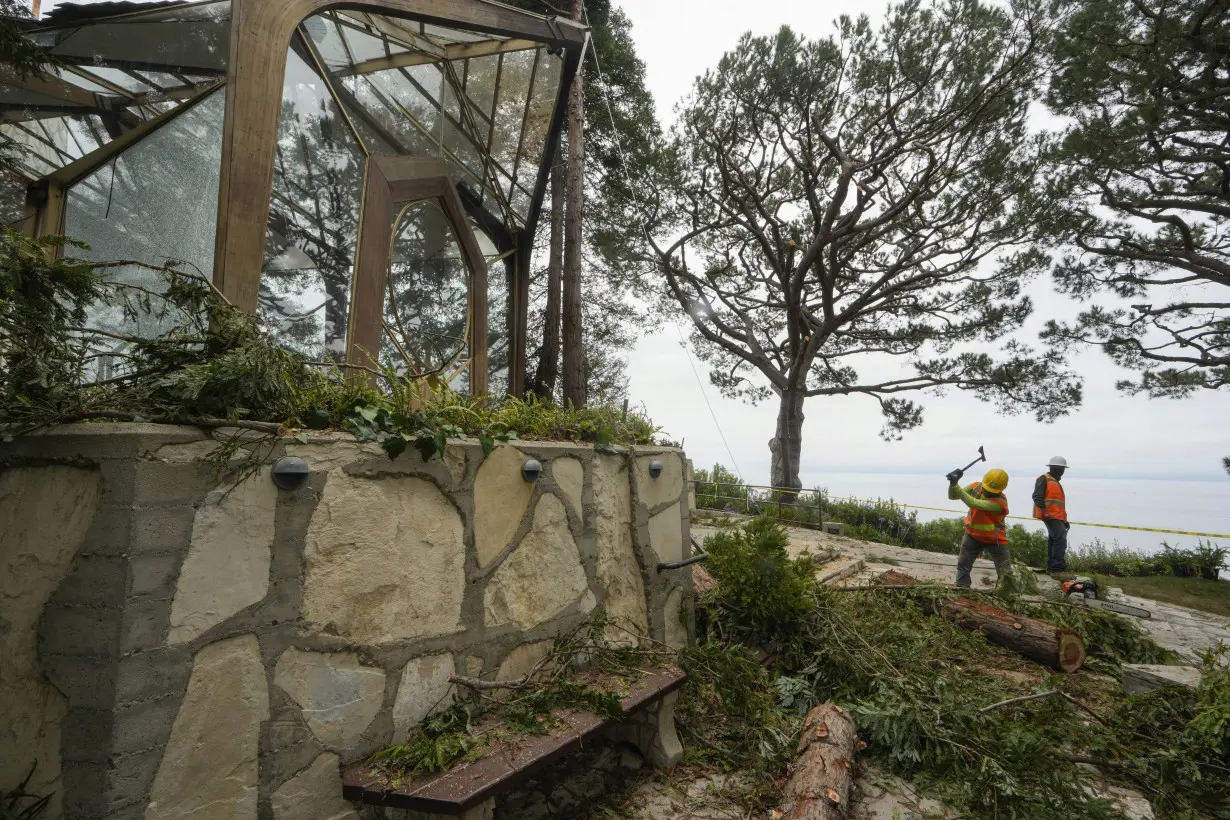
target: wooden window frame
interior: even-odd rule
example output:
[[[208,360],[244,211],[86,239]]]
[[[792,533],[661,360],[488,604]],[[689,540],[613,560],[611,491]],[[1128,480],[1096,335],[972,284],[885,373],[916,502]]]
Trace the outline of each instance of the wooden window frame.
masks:
[[[488,331],[487,262],[470,227],[466,212],[443,160],[434,158],[376,156],[367,157],[348,339],[348,362],[361,368],[376,369],[379,363],[372,358],[380,348],[384,331],[383,321],[394,213],[398,204],[419,201],[431,201],[439,206],[451,224],[468,270],[468,307],[471,331],[467,343],[469,347],[470,393],[476,396],[487,393]]]

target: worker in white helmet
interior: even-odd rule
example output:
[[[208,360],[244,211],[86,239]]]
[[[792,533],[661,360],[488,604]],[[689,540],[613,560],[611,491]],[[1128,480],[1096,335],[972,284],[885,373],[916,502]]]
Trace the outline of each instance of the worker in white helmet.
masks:
[[[1042,520],[1048,531],[1048,553],[1046,569],[1048,573],[1066,572],[1067,534],[1070,528],[1066,508],[1066,494],[1060,482],[1067,468],[1067,460],[1061,456],[1055,456],[1050,459],[1047,472],[1037,478],[1033,493],[1034,517]]]

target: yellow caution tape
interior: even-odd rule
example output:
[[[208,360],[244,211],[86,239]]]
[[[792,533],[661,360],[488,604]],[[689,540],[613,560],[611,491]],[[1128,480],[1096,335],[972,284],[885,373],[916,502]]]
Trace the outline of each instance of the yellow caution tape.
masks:
[[[1225,539],[1230,539],[1230,534],[1222,534],[1164,529],[1123,525],[1117,525],[1076,521],[1068,521],[1073,525],[1158,533]],[[875,502],[870,500],[847,497],[838,500],[861,501],[868,503],[886,503],[895,506],[917,509],[950,513],[960,516],[964,515],[966,511],[892,502]],[[1011,516],[1006,517],[1015,520],[1040,522],[1040,518]]]

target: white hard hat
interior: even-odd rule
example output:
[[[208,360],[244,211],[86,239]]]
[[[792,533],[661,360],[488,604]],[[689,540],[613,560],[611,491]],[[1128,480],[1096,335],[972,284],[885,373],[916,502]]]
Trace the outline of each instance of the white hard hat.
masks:
[[[1068,466],[1067,462],[1065,458],[1061,456],[1053,456],[1048,463],[1048,466],[1061,467],[1066,467]]]

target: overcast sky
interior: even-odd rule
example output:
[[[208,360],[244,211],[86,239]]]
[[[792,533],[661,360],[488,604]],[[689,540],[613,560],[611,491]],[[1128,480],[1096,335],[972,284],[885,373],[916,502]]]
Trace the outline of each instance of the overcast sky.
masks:
[[[1088,476],[1227,480],[1219,462],[1230,453],[1230,393],[1206,393],[1184,401],[1153,400],[1116,393],[1113,383],[1122,376],[1101,353],[1088,353],[1075,362],[1086,379],[1086,398],[1082,410],[1053,424],[1038,424],[1028,416],[999,416],[992,407],[958,391],[942,397],[919,396],[926,408],[926,423],[899,442],[885,443],[877,435],[882,423],[876,402],[865,398],[811,399],[805,410],[803,472],[834,471],[905,472],[944,472],[971,459],[979,444],[985,445],[992,463],[1032,473],[1054,454],[1066,455],[1074,473]],[[840,4],[776,0],[615,0],[631,18],[637,50],[648,67],[648,83],[663,122],[671,122],[675,103],[686,94],[694,77],[716,63],[745,30],[767,35],[786,23],[808,37],[826,35],[838,13],[880,15],[884,3],[852,0]],[[673,439],[682,439],[697,465],[735,462],[750,482],[768,481],[768,442],[776,422],[772,401],[755,408],[719,396],[701,362],[694,362],[717,419],[716,425],[676,328],[668,324],[657,333],[645,336],[632,353],[630,394]],[[1044,319],[1074,315],[1077,306],[1052,293],[1044,280],[1030,290],[1039,308],[1028,336],[1034,337]],[[44,0],[44,11],[56,6],[55,0]],[[718,433],[724,431],[732,456]]]

